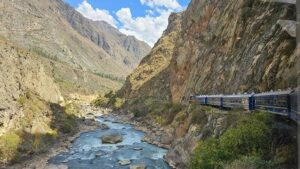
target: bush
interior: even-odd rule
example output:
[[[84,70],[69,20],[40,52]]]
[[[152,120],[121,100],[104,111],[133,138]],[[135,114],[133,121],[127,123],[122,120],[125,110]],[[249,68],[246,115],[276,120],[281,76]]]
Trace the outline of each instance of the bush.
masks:
[[[107,106],[109,99],[101,95],[99,95],[92,103],[92,105],[99,107],[103,107]]]
[[[248,156],[263,157],[267,155],[270,151],[271,131],[270,123],[271,119],[269,114],[265,113],[254,113],[247,117],[241,118],[238,121],[236,127],[228,130],[219,138],[211,138],[199,143],[192,155],[190,162],[189,168],[194,169],[206,169],[223,168],[225,164],[239,159],[243,156]]]
[[[120,98],[116,98],[114,104],[113,104],[115,109],[119,109],[123,106],[124,102],[124,100]]]
[[[91,103],[95,106],[102,107],[107,107],[115,109],[119,109],[123,106],[124,102],[124,99],[117,97],[116,93],[113,91],[111,91],[107,93],[103,96],[104,95],[100,95]]]
[[[65,113],[69,115],[73,115],[78,116],[80,115],[79,107],[75,104],[71,103],[67,104],[65,106]]]
[[[77,106],[72,104],[69,104],[64,107],[61,106],[57,104],[51,104],[50,106],[53,111],[55,118],[53,121],[52,125],[51,123],[51,128],[56,129],[58,130],[56,131],[60,131],[63,133],[71,133],[76,131],[78,126],[78,120],[77,122],[79,111]]]
[[[253,156],[244,156],[237,160],[236,160],[229,164],[226,164],[224,167],[224,169],[268,169],[272,168],[273,164],[271,161],[267,161],[260,158],[261,157]]]
[[[20,136],[13,132],[9,132],[0,137],[0,159],[4,161],[6,161],[17,160],[19,156],[18,148],[22,140],[21,140]]]

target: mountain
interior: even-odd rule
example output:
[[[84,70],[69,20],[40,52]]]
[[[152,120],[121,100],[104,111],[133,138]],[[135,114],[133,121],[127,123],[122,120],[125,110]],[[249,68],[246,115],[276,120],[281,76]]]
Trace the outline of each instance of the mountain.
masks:
[[[66,19],[75,30],[83,36],[89,39],[94,43],[103,49],[110,56],[124,64],[130,68],[134,68],[138,65],[140,60],[150,51],[150,47],[145,43],[136,39],[135,37],[131,36],[127,36],[118,31],[118,30],[107,23],[102,21],[94,21],[88,20],[68,5],[63,3],[63,2],[59,0],[57,1],[59,10],[64,18]]]
[[[259,111],[252,113],[242,110],[217,109],[212,107],[199,105],[198,102],[189,101],[189,95],[214,94],[228,94],[250,92],[263,92],[282,89],[295,88],[299,85],[300,46],[296,47],[296,10],[295,1],[229,0],[192,0],[185,12],[170,15],[169,26],[149,54],[143,59],[138,67],[128,76],[124,85],[118,92],[119,97],[124,97],[126,101],[121,112],[129,114],[132,121],[136,120],[146,133],[144,140],[158,145],[167,147],[169,150],[165,158],[170,165],[175,168],[297,168],[297,150],[289,147],[297,147],[297,124],[282,117],[272,114]],[[268,160],[264,154],[258,160],[265,164],[270,162],[272,167],[260,166],[256,160],[256,152],[267,148],[265,152],[269,156]],[[254,134],[257,133],[256,127],[262,133],[261,137]],[[260,146],[255,142],[265,137]],[[224,147],[228,148],[224,154]],[[258,147],[258,151],[252,151]],[[285,152],[284,155],[277,152]]]
[[[217,1],[211,0],[199,1],[193,0],[185,12],[178,14],[178,19],[172,19],[175,15],[171,15],[169,26],[164,34],[154,47],[150,54],[143,59],[138,67],[127,79],[125,84],[119,94],[129,98],[137,97],[138,92],[140,96],[149,96],[175,102],[186,102],[190,94],[227,94],[249,92],[262,92],[272,90],[291,88],[297,87],[297,80],[299,76],[299,72],[297,72],[297,63],[299,63],[299,50],[296,49],[296,40],[295,36],[296,28],[295,24],[296,16],[296,8],[294,2],[276,1],[259,1],[261,0],[250,1],[246,0],[237,2],[228,0],[224,1]],[[171,41],[165,41],[171,36],[173,36]],[[164,59],[164,64],[160,64],[162,59]]]
[[[83,113],[75,100],[83,95],[93,95],[119,89],[124,82],[125,78],[151,49],[147,44],[131,36],[126,36],[105,22],[95,22],[84,17],[74,9],[60,0],[0,0],[0,120],[0,168],[6,168],[7,164],[25,159],[34,154],[48,151],[59,138],[65,138],[79,130],[79,123],[84,123]],[[87,125],[93,125],[92,121],[87,121]]]
[[[0,36],[22,48],[27,49],[49,60],[54,68],[54,77],[61,77],[56,81],[65,81],[74,85],[79,84],[81,88],[87,88],[87,92],[91,92],[100,91],[90,83],[95,81],[94,75],[97,74],[98,78],[97,82],[102,80],[103,78],[107,81],[118,79],[123,80],[149,51],[150,47],[146,43],[142,42],[131,36],[124,35],[115,28],[104,22],[92,21],[82,16],[81,14],[61,0],[9,0],[0,2]],[[99,86],[107,90],[114,89],[104,81]],[[82,79],[79,73],[75,72],[83,72],[88,75],[84,82],[80,82]]]

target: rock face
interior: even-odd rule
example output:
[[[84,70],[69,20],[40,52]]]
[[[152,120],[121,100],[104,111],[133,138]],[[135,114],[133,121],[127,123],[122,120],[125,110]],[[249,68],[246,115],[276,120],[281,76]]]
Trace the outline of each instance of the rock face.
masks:
[[[111,134],[109,135],[105,135],[101,137],[102,143],[105,144],[115,144],[119,143],[123,141],[123,139],[122,135],[116,134]]]
[[[214,0],[206,0],[202,1],[192,0],[186,11],[182,13],[178,19],[174,19],[174,14],[170,18],[169,27],[150,53],[141,63],[137,69],[128,77],[126,83],[120,93],[129,98],[133,97],[138,93],[144,96],[149,96],[159,98],[168,98],[174,102],[186,102],[190,94],[216,94],[220,93],[227,94],[242,92],[260,92],[279,89],[293,88],[297,86],[297,80],[299,76],[299,72],[297,72],[297,63],[299,63],[299,50],[296,50],[295,28],[296,12],[295,4],[282,2],[254,0],[243,0],[238,2],[231,0],[220,1]],[[157,66],[161,60],[165,61],[163,66]],[[172,40],[166,41],[164,39],[169,38],[172,33]],[[166,56],[162,58],[156,57],[160,55]]]
[[[119,95],[123,96],[129,100],[127,105],[138,108],[143,106],[133,104],[141,104],[153,106],[159,105],[157,102],[187,103],[190,94],[227,94],[249,92],[261,92],[280,89],[296,88],[300,75],[297,68],[299,64],[300,48],[296,48],[295,28],[296,12],[295,1],[243,0],[239,1],[229,0],[192,0],[186,11],[180,14],[170,15],[169,26],[148,56],[144,58],[139,66],[127,79],[123,88],[119,91]],[[193,118],[192,114],[179,112],[170,125],[163,127],[162,132],[158,130],[146,132],[145,140],[159,145],[164,144],[169,144],[170,149],[165,159],[173,166],[177,168],[186,168],[191,154],[198,142],[208,137],[217,137],[223,134],[232,123],[224,113],[216,111],[215,115],[197,110],[198,122],[192,124]],[[154,113],[150,112],[141,115],[129,109],[130,112],[137,114],[137,118],[146,123],[156,124],[166,119],[156,118]],[[145,100],[145,102],[135,102],[135,100]]]
[[[0,36],[23,48],[27,49],[51,61],[50,68],[57,81],[62,82],[60,86],[65,87],[69,90],[73,88],[83,88],[90,93],[100,90],[116,89],[121,86],[120,80],[125,79],[125,77],[140,61],[149,51],[150,47],[143,42],[139,41],[133,37],[123,35],[116,29],[104,22],[95,22],[85,18],[79,13],[61,0],[47,0],[43,1],[35,0],[8,0],[0,2],[0,14],[1,18],[0,27]],[[92,81],[96,85],[90,85]]]
[[[118,93],[128,98],[133,98],[139,96],[151,96],[158,97],[161,99],[168,100],[171,98],[170,84],[170,65],[173,53],[178,36],[178,34],[181,30],[181,14],[172,14],[169,19],[169,25],[163,35],[156,44],[152,50],[150,54],[145,57],[131,75],[127,77],[125,84]]]
[[[57,103],[64,100],[63,99],[59,86],[55,82],[53,78],[43,63],[39,60],[39,56],[29,52],[29,51],[18,48],[12,44],[0,38],[0,77],[1,75],[0,84],[0,105],[1,109],[0,124],[0,135],[9,130],[12,129],[18,128],[19,123],[25,115],[20,107],[24,103],[26,95],[32,93],[41,99],[48,102]],[[42,111],[48,111],[47,106],[42,102],[37,100],[34,104],[40,108],[44,107],[45,109]],[[39,121],[39,117],[36,117],[37,122]]]

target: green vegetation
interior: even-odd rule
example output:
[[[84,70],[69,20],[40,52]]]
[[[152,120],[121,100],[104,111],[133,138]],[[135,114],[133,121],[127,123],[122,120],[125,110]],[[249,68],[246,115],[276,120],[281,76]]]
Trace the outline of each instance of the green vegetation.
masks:
[[[240,117],[239,118],[235,127],[228,130],[219,138],[210,138],[199,142],[197,148],[195,149],[191,158],[189,168],[194,169],[205,169],[226,168],[230,167],[234,168],[244,166],[242,165],[250,166],[254,166],[254,168],[268,168],[272,166],[267,158],[271,150],[271,128],[271,118],[269,114],[265,113],[254,113],[248,116],[245,115]]]
[[[109,107],[115,109],[119,109],[123,106],[124,102],[124,99],[118,97],[114,91],[109,91],[111,92],[106,93],[104,96],[100,94],[92,103],[94,106],[105,107]]]
[[[110,74],[103,73],[98,72],[93,74],[95,74],[95,75],[105,78],[115,81],[122,83],[126,82],[125,81],[125,78],[121,77],[118,77],[114,75]]]
[[[7,133],[1,136],[0,139],[0,160],[3,161],[12,161],[17,160],[19,156],[18,147],[21,142],[21,140],[20,136],[13,132],[7,132]]]
[[[63,134],[71,134],[77,131],[78,125],[78,119],[80,115],[79,107],[76,104],[72,103],[67,104],[63,107],[57,104],[50,104],[42,100],[36,95],[30,91],[26,91],[18,100],[19,104],[23,107],[24,116],[19,120],[17,125],[19,129],[12,130],[5,133],[0,138],[0,163],[14,163],[27,157],[33,154],[44,152],[48,151],[51,146],[53,146],[59,136]]]
[[[57,104],[51,104],[51,108],[54,114],[55,120],[54,118],[54,122],[51,127],[54,128],[56,128],[63,133],[67,134],[76,132],[77,128],[78,128],[78,124],[77,120],[79,115],[80,115],[79,109],[76,104],[70,103],[66,105],[63,107]]]
[[[30,50],[30,52],[34,53],[40,56],[44,56],[43,57],[51,59],[55,61],[59,61],[58,57],[51,54],[50,54],[51,52],[46,51],[41,48],[37,47],[31,47]]]
[[[162,100],[158,100],[154,98],[150,97],[146,97],[142,98],[139,98],[128,100],[125,106],[128,110],[129,112],[133,113],[135,117],[146,117],[146,116],[155,120],[155,122],[161,125],[167,125],[172,123],[177,114],[185,110],[186,106],[184,106],[180,104],[174,104],[167,101]]]

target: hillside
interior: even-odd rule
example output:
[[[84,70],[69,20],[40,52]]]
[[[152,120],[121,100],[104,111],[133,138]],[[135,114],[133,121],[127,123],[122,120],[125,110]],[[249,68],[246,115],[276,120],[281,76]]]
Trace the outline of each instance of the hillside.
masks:
[[[142,42],[131,36],[126,36],[105,22],[95,22],[85,18],[74,9],[60,0],[0,0],[0,7],[0,126],[0,168],[7,168],[8,164],[16,163],[40,153],[47,152],[55,145],[66,140],[70,137],[86,128],[99,127],[99,124],[85,118],[87,110],[81,110],[81,97],[87,102],[94,96],[88,96],[119,89],[124,82],[125,78],[148,52],[150,48],[146,43]]]
[[[104,22],[95,22],[85,18],[81,14],[61,0],[47,0],[43,1],[33,0],[10,0],[6,1],[1,1],[0,8],[0,14],[1,18],[0,27],[0,36],[23,48],[27,49],[53,61],[55,67],[62,67],[57,63],[61,63],[64,67],[68,67],[67,72],[78,71],[84,72],[90,76],[97,73],[99,78],[122,79],[140,62],[141,58],[149,52],[150,48],[146,43],[139,41],[133,37],[123,35],[116,29]],[[70,77],[69,74],[65,74],[64,68],[56,69],[57,76],[63,77],[57,81],[64,81],[64,77]],[[66,81],[68,83],[76,84],[81,78],[74,76]],[[95,92],[99,90],[87,84],[89,89]],[[110,86],[103,81],[104,86]],[[95,81],[102,81],[100,79]],[[83,84],[81,87],[85,87]]]

